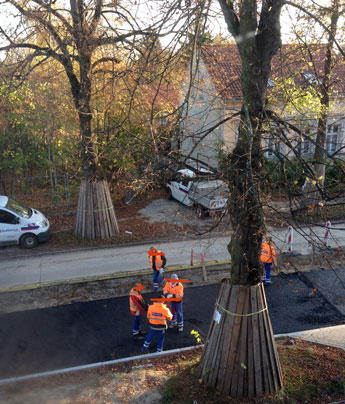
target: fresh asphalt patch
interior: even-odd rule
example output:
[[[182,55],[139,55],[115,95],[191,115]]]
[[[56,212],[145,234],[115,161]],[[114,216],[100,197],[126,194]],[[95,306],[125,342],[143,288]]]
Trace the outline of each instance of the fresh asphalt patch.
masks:
[[[313,287],[318,289],[322,294],[327,297],[328,301],[334,306],[345,316],[345,268],[337,268],[339,269],[326,270],[322,270],[304,273],[304,275]]]
[[[134,342],[131,337],[132,319],[129,313],[129,304],[128,297],[117,297],[109,299],[65,305],[57,307],[11,313],[0,315],[0,379],[111,360],[140,354],[141,342]],[[273,284],[266,287],[266,295],[274,334],[287,333],[335,325],[344,322],[344,314],[329,302],[328,298],[313,286],[311,272],[307,279],[305,274],[281,275],[273,278]],[[197,330],[204,342],[213,315],[218,285],[213,285],[186,288],[184,302],[185,326],[183,334],[178,334],[176,329],[167,329],[164,350],[180,348],[197,344],[190,331]],[[329,276],[329,271],[317,271],[316,279],[320,283]],[[155,296],[151,293],[143,294],[146,301]],[[143,329],[148,330],[147,320],[143,320]],[[156,347],[154,340],[149,350],[154,352]]]

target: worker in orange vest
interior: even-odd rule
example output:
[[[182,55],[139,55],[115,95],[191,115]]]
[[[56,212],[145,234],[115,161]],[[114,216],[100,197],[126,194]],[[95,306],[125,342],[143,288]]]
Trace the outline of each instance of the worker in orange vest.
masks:
[[[265,276],[262,280],[263,283],[267,285],[272,283],[271,280],[271,269],[273,262],[276,262],[276,255],[272,240],[272,237],[266,236],[266,240],[263,242],[262,247],[261,254],[260,258],[264,265],[265,269]]]
[[[148,307],[141,294],[141,292],[144,288],[140,282],[139,285],[132,288],[129,296],[130,312],[133,317],[133,325],[132,332],[134,340],[143,340],[146,333],[141,330],[142,315],[147,311]]]
[[[161,352],[163,349],[163,345],[166,331],[167,327],[167,321],[171,320],[173,316],[169,309],[163,302],[159,301],[154,301],[153,305],[149,305],[147,316],[150,326],[150,330],[146,337],[145,341],[141,349],[144,354],[147,351],[154,336],[157,335],[157,352]]]
[[[158,291],[159,283],[164,283],[164,273],[166,268],[165,267],[167,260],[164,252],[160,251],[153,247],[152,246],[148,252],[150,262],[152,270],[153,270],[153,283],[154,291]]]
[[[183,301],[182,301],[184,293],[184,289],[182,284],[178,282],[178,277],[176,274],[172,274],[170,280],[166,284],[163,290],[163,296],[167,298],[173,298],[177,300],[170,301],[168,306],[173,315],[173,317],[169,325],[169,328],[173,328],[177,325],[178,329],[178,333],[183,331]],[[177,282],[173,282],[174,279]]]

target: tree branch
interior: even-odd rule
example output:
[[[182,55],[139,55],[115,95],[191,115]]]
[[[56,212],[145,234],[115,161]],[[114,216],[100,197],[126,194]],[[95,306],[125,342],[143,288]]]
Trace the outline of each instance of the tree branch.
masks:
[[[345,51],[344,51],[339,43],[334,36],[330,29],[318,18],[312,13],[303,7],[290,1],[286,0],[284,0],[284,5],[288,5],[294,7],[298,9],[306,14],[320,25],[329,35],[329,36],[333,38],[334,42],[334,43],[344,58],[345,56]]]
[[[235,12],[233,4],[233,2],[228,0],[218,0],[220,4],[226,23],[227,23],[228,29],[235,38],[239,36],[240,34],[240,23],[238,17]]]

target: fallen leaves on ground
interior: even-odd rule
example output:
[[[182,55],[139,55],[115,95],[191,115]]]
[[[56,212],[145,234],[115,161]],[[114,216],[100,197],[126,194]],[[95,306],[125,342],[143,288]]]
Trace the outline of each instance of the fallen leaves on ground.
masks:
[[[38,379],[0,387],[0,403],[13,404],[18,403],[35,404],[40,403],[73,404],[126,403],[155,404],[160,402],[174,404],[192,403],[194,399],[199,404],[223,404],[228,403],[241,404],[286,403],[323,404],[345,399],[340,387],[345,385],[345,350],[314,344],[300,340],[282,339],[277,341],[279,355],[282,367],[284,380],[284,390],[275,395],[254,400],[239,400],[231,399],[204,385],[198,377],[197,366],[202,351],[201,347],[180,353],[152,359],[138,360],[100,368]]]

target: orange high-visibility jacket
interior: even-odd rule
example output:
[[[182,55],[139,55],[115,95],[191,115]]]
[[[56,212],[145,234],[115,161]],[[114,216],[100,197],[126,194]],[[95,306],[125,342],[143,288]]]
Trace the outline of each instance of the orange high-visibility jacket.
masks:
[[[147,314],[148,321],[149,319],[150,327],[153,329],[159,329],[157,330],[166,329],[167,327],[167,320],[171,320],[173,316],[172,315],[172,314],[166,305],[161,302],[154,302],[153,304],[149,306]]]
[[[167,282],[163,290],[163,294],[166,295],[170,294],[177,298],[181,301],[183,297],[184,293],[184,289],[182,284],[181,283],[177,283],[175,286],[171,286],[174,284],[171,282]]]
[[[130,309],[131,315],[135,315],[139,314],[142,315],[147,309],[147,305],[144,300],[140,292],[136,289],[132,288],[130,292],[129,299]]]
[[[151,268],[159,271],[164,265],[166,262],[166,258],[163,256],[166,255],[162,252],[158,250],[154,249],[148,251],[151,267]]]
[[[275,253],[275,249],[274,248],[273,243],[268,243],[266,240],[262,245],[262,249],[260,258],[263,263],[271,263],[274,261],[276,261]]]

